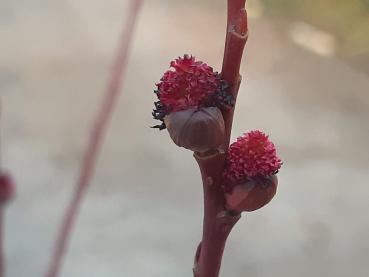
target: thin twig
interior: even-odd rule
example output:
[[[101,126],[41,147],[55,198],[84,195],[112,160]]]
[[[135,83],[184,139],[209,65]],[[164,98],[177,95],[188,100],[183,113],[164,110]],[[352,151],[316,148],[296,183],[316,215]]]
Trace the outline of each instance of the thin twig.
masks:
[[[5,257],[4,250],[4,210],[5,208],[2,202],[0,205],[0,277],[5,277]],[[3,128],[2,121],[2,100],[0,95],[0,144],[0,168],[1,172],[0,173],[2,172],[2,129]]]
[[[246,0],[228,0],[228,6],[227,27],[225,48],[221,76],[228,84],[235,101],[236,101],[239,88],[241,81],[241,77],[239,72],[244,48],[247,41],[249,32],[248,28],[247,13],[245,8]],[[235,108],[223,111],[223,113],[226,129],[226,138],[224,146],[225,151],[229,147],[234,111]]]
[[[5,266],[4,249],[4,237],[3,239],[4,233],[4,207],[2,204],[0,207],[0,277],[5,277]]]
[[[132,0],[128,18],[124,25],[124,30],[121,36],[120,42],[113,65],[110,78],[101,108],[96,117],[92,127],[89,140],[83,161],[81,167],[80,174],[77,180],[74,193],[65,213],[56,242],[53,254],[46,276],[49,277],[57,277],[60,273],[63,260],[75,221],[81,204],[91,181],[96,165],[97,159],[103,140],[109,122],[121,91],[122,76],[126,69],[130,45],[132,41],[133,33],[138,14],[144,0]]]

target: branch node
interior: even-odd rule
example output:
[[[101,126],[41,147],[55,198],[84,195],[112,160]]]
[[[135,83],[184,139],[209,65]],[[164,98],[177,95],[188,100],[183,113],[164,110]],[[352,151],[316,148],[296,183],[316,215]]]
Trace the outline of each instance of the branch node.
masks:
[[[212,177],[207,177],[206,180],[206,182],[208,186],[212,186],[214,183],[214,181]]]

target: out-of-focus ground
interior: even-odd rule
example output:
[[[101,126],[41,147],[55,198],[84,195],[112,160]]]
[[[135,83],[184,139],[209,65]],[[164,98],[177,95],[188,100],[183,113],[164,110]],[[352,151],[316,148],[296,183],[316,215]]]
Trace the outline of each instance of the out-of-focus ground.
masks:
[[[322,1],[318,0],[281,0],[277,1],[273,0],[250,0],[254,3],[269,15],[275,16],[275,18],[281,18],[300,21],[303,20],[311,23],[325,31],[334,34],[336,41],[335,49],[336,55],[355,67],[363,71],[369,72],[369,0],[352,0],[348,1],[342,0],[326,0]],[[266,5],[259,5],[261,3]]]
[[[277,196],[266,208],[243,216],[229,238],[222,269],[222,276],[231,277],[306,276],[369,277],[369,222],[367,214],[369,207],[369,122],[369,76],[337,59],[334,49],[335,37],[303,22],[282,23],[260,12],[255,1],[250,1],[250,37],[243,60],[241,85],[235,119],[233,138],[250,129],[260,129],[270,134],[285,164],[279,174],[280,185]],[[62,277],[79,277],[125,276],[134,277],[181,277],[192,276],[191,270],[195,248],[201,237],[202,193],[198,169],[190,152],[174,147],[165,131],[161,132],[149,128],[154,122],[151,117],[154,84],[168,67],[170,59],[188,52],[219,69],[223,50],[225,18],[225,2],[168,1],[146,1],[136,32],[122,95],[108,133],[92,186],[83,205],[69,249]],[[0,88],[3,104],[2,118],[3,132],[3,165],[14,174],[18,185],[18,196],[7,212],[6,239],[7,268],[9,277],[43,277],[62,212],[72,192],[93,115],[97,111],[106,83],[108,71],[124,17],[128,1],[102,1],[82,0],[56,1],[36,0],[30,1],[6,0],[0,2]]]

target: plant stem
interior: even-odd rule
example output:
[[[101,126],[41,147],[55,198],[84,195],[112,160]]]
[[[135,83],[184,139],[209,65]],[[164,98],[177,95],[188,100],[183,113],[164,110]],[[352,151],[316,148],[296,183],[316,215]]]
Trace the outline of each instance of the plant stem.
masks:
[[[59,276],[63,260],[75,221],[81,204],[91,181],[96,165],[97,159],[107,127],[115,107],[121,91],[122,76],[126,69],[130,45],[132,40],[134,27],[137,19],[138,14],[144,0],[132,0],[128,18],[124,25],[124,29],[121,36],[119,48],[118,47],[107,88],[101,108],[96,117],[92,126],[89,140],[82,163],[80,173],[77,180],[74,193],[67,208],[59,230],[53,254],[46,275],[48,277],[55,277]]]
[[[5,265],[4,248],[4,207],[2,204],[0,207],[0,277],[5,277]]]
[[[4,231],[5,227],[4,220],[5,207],[5,203],[0,203],[0,277],[5,277],[5,261],[4,240]],[[2,174],[2,128],[3,124],[0,123],[0,170]],[[2,121],[2,100],[0,96],[0,122],[1,121]]]
[[[195,277],[218,277],[223,253],[227,238],[232,228],[239,219],[241,215],[237,214],[235,215],[231,214],[225,210],[225,201],[221,185],[221,176],[224,166],[225,153],[218,153],[211,156],[203,157],[196,154],[194,155],[200,167],[203,182],[204,196],[204,218],[203,237],[197,258],[195,261],[194,274]]]
[[[221,76],[228,84],[230,88],[230,91],[234,98],[236,103],[239,87],[242,79],[239,73],[243,52],[246,43],[248,38],[248,28],[247,13],[245,7],[246,0],[228,0],[228,5],[227,28],[224,55]],[[229,110],[224,110],[223,113],[226,129],[226,138],[224,146],[225,151],[229,147],[232,125],[234,112],[234,108]]]
[[[234,112],[234,108],[222,111],[225,122],[226,130],[226,134],[222,149],[218,152],[211,155],[205,156],[195,152],[194,156],[198,163],[202,177],[204,193],[204,211],[203,236],[195,257],[195,263],[193,271],[195,277],[218,277],[219,275],[223,253],[228,236],[233,227],[240,218],[240,214],[232,214],[225,209],[225,200],[221,182],[222,182],[222,174],[225,164],[226,153],[229,146]],[[244,47],[248,37],[247,14],[245,8],[245,4],[246,0],[228,0],[227,32],[221,77],[229,84],[230,91],[236,100],[241,79],[239,71]]]

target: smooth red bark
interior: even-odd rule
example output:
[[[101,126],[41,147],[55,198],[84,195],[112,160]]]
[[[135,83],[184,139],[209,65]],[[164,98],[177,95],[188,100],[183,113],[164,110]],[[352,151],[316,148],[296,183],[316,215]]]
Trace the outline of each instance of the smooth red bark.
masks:
[[[197,154],[194,155],[200,167],[202,177],[204,194],[204,216],[203,237],[195,263],[194,270],[195,277],[218,277],[223,253],[225,246],[226,240],[233,226],[240,219],[240,214],[232,214],[225,210],[225,201],[223,189],[220,185],[222,176],[221,176],[224,166],[225,153],[217,153],[213,155],[204,157]]]
[[[121,91],[121,80],[127,65],[129,50],[133,35],[133,31],[140,8],[144,0],[132,0],[131,7],[129,12],[128,19],[124,24],[124,28],[114,61],[107,89],[101,106],[101,110],[98,113],[92,126],[89,140],[82,163],[79,177],[78,177],[74,193],[68,206],[61,224],[57,238],[54,251],[46,275],[48,277],[55,277],[59,276],[64,256],[79,209],[91,181],[95,169],[98,156],[103,141],[104,135]]]
[[[233,214],[225,209],[225,201],[224,192],[221,186],[221,175],[224,169],[226,153],[229,146],[233,118],[234,108],[222,111],[225,123],[226,130],[226,134],[222,149],[215,153],[208,155],[197,153],[194,154],[200,168],[203,183],[204,195],[204,211],[203,236],[195,257],[195,263],[193,272],[195,277],[218,277],[219,275],[223,253],[228,235],[240,217],[240,214]],[[228,0],[228,6],[227,27],[225,47],[221,77],[227,82],[230,87],[230,91],[236,100],[241,79],[239,72],[244,47],[246,43],[248,35],[247,16],[245,8],[246,0]]]
[[[3,237],[4,235],[4,207],[2,206],[0,206],[0,277],[4,277],[5,275],[5,262],[4,251],[4,247],[3,243],[4,239]]]

